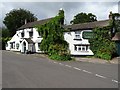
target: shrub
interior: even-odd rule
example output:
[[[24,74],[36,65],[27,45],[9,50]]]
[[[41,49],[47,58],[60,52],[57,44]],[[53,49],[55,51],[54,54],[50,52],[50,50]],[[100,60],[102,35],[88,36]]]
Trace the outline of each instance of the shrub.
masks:
[[[63,55],[53,54],[50,56],[49,57],[50,59],[63,61],[67,61],[72,60],[71,56],[66,54],[67,55]]]

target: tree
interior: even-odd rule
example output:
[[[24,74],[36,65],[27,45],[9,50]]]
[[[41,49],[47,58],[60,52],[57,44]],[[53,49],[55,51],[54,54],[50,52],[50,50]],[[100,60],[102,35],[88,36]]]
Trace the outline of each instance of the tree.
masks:
[[[28,22],[26,23],[35,21],[38,19],[34,16],[35,15],[30,12],[30,11],[23,9],[19,8],[21,9],[14,9],[5,15],[7,16],[5,17],[3,22],[8,29],[10,33],[11,38],[14,34],[15,34],[17,29],[23,25],[25,24],[25,20]]]
[[[51,59],[60,60],[69,60],[71,59],[69,54],[68,51],[68,43],[64,40],[63,31],[64,33],[64,28],[61,26],[64,22],[64,11],[59,11],[59,14],[53,18],[51,19],[53,20],[51,20],[45,24],[43,25],[39,25],[35,27],[38,28],[38,31],[43,38],[42,43],[41,41],[40,49],[48,54]]]
[[[97,17],[91,13],[88,13],[88,14],[81,12],[83,13],[78,13],[75,17],[74,15],[74,19],[71,21],[69,22],[72,24],[76,24],[88,22],[92,22],[97,21]]]
[[[1,34],[0,39],[0,50],[3,49],[1,50],[5,50],[5,46],[8,40],[10,40],[9,34],[9,30],[5,28],[1,28],[0,31],[0,36]]]

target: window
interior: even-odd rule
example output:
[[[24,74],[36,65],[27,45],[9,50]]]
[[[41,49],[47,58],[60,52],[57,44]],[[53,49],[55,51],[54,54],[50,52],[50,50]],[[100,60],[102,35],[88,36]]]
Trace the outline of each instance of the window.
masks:
[[[21,35],[21,37],[24,37],[24,32],[22,32]]]
[[[16,44],[16,49],[19,49],[19,43]]]
[[[11,42],[10,45],[11,48],[14,49],[15,49],[15,42]]]
[[[79,31],[75,31],[75,39],[81,39],[80,34],[82,33]]]
[[[88,45],[74,45],[74,50],[77,51],[88,51],[89,47]]]
[[[86,46],[82,46],[82,51],[86,51]]]
[[[74,49],[76,52],[77,50],[77,46],[75,44]]]
[[[33,31],[30,31],[29,34],[30,37],[33,37]]]

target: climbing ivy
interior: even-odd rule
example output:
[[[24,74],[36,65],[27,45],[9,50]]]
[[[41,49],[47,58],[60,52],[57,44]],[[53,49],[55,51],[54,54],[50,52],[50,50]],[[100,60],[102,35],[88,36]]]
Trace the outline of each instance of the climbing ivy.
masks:
[[[43,38],[41,43],[40,48],[41,50],[48,54],[51,59],[63,60],[67,60],[71,58],[70,57],[68,49],[68,43],[64,40],[63,31],[64,33],[64,28],[62,26],[64,23],[64,11],[62,10],[60,10],[58,15],[53,18],[48,22],[43,25],[39,25],[35,27],[37,28],[39,33],[42,37]]]
[[[110,32],[111,28],[109,25],[108,27],[100,28],[96,28],[93,30],[93,34],[94,36],[90,39],[91,49],[94,53],[95,55],[95,57],[101,58],[107,60],[113,59],[112,58],[112,57],[116,50],[115,45],[115,41],[114,43],[111,39],[111,33]]]

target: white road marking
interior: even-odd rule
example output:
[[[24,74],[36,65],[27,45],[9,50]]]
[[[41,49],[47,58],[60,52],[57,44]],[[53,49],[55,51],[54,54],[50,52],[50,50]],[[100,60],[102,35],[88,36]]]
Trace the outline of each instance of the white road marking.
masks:
[[[82,70],[84,72],[91,74],[93,74],[93,73],[86,70],[83,70],[82,69],[76,67],[72,67],[75,69],[81,71]],[[95,76],[105,79],[106,78],[108,78],[104,76],[99,74],[95,74]],[[116,83],[120,83],[120,82],[119,82],[116,80],[112,79],[112,81]],[[56,62],[52,62],[60,65],[64,65],[64,64]],[[66,64],[65,66],[71,68],[72,66]]]
[[[95,74],[95,76],[102,78],[106,79],[104,78],[107,78],[103,76],[98,74]]]
[[[116,83],[120,83],[120,82],[119,82],[116,80],[112,79],[112,81]]]
[[[82,70],[76,67],[72,67],[77,70]]]
[[[60,65],[64,65],[65,64],[59,63]]]
[[[68,65],[64,65],[70,68],[73,66]]]
[[[91,74],[93,73],[86,70],[84,70],[82,71],[90,74]]]

